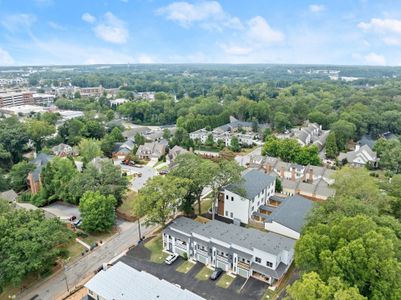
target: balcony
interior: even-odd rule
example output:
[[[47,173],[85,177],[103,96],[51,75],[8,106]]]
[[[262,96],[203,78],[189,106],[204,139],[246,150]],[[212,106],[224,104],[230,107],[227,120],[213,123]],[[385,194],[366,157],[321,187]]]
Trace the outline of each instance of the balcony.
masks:
[[[238,267],[249,270],[250,268],[250,264],[246,263],[247,262],[238,261],[237,264]]]
[[[179,241],[176,241],[175,244],[175,246],[182,249],[186,251],[187,249],[187,245]]]
[[[224,256],[218,255],[216,255],[216,259],[222,262],[227,263],[229,262],[229,258]]]

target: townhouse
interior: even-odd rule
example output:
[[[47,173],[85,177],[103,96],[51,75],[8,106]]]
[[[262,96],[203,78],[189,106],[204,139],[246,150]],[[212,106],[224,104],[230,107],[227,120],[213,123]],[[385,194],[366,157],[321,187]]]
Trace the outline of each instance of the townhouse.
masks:
[[[217,204],[217,214],[226,218],[246,224],[247,224],[252,214],[257,211],[260,205],[266,204],[268,200],[275,192],[275,176],[268,175],[266,172],[260,169],[253,169],[249,170],[246,170],[242,177],[241,182],[224,187],[222,191],[219,194]]]
[[[340,162],[344,163],[348,163],[350,165],[354,167],[363,167],[367,165],[371,166],[372,167],[377,167],[378,163],[378,160],[377,153],[372,150],[367,144],[361,146],[358,144],[353,151],[350,151],[346,153],[340,153],[338,158]]]
[[[220,268],[246,278],[253,277],[269,284],[273,284],[282,279],[292,262],[294,257],[294,248],[295,240],[273,232],[265,232],[255,229],[247,228],[214,220],[206,223],[200,223],[188,218],[180,217],[173,221],[163,232],[163,250],[184,256],[207,265]]]

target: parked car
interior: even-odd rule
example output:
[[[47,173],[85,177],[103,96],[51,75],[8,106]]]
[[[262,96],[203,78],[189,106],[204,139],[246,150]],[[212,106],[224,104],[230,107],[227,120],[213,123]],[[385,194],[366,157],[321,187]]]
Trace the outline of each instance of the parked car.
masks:
[[[165,263],[168,265],[170,265],[175,262],[178,258],[179,256],[176,254],[172,254],[170,255],[165,259]]]
[[[70,220],[68,221],[72,221],[76,220],[77,217],[75,215],[71,215],[68,219]]]
[[[167,170],[161,170],[159,173],[159,175],[164,175],[168,174],[169,171]]]
[[[79,227],[82,223],[82,221],[80,218],[79,220],[75,220],[73,223],[73,224],[75,227]]]
[[[224,271],[220,268],[216,268],[210,276],[211,281],[212,280],[215,280],[219,278],[219,277],[223,272]]]

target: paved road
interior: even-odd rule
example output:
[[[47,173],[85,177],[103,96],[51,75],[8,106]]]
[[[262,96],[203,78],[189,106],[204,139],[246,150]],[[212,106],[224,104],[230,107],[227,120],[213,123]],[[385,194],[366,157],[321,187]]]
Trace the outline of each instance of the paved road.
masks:
[[[120,233],[116,234],[113,238],[109,240],[101,246],[79,260],[70,264],[67,264],[65,268],[65,277],[63,271],[37,286],[25,292],[18,296],[18,299],[30,299],[36,295],[40,295],[34,300],[51,300],[56,299],[67,292],[67,283],[70,290],[71,290],[103,264],[108,262],[131,246],[137,243],[138,237],[138,229],[137,222],[133,223],[124,222],[119,224]],[[141,227],[142,235],[145,235],[153,230],[155,227],[145,227],[143,224]]]

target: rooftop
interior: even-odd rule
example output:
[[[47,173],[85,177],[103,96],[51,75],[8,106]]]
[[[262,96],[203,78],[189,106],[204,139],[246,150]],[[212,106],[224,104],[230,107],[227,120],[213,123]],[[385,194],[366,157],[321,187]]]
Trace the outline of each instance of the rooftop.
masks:
[[[182,289],[177,286],[143,271],[139,271],[121,262],[117,262],[116,264],[105,271],[101,271],[87,283],[86,282],[85,287],[94,292],[101,297],[107,300],[154,299],[161,300],[165,299],[169,300],[173,299],[178,300],[202,300],[203,298],[187,290]]]

